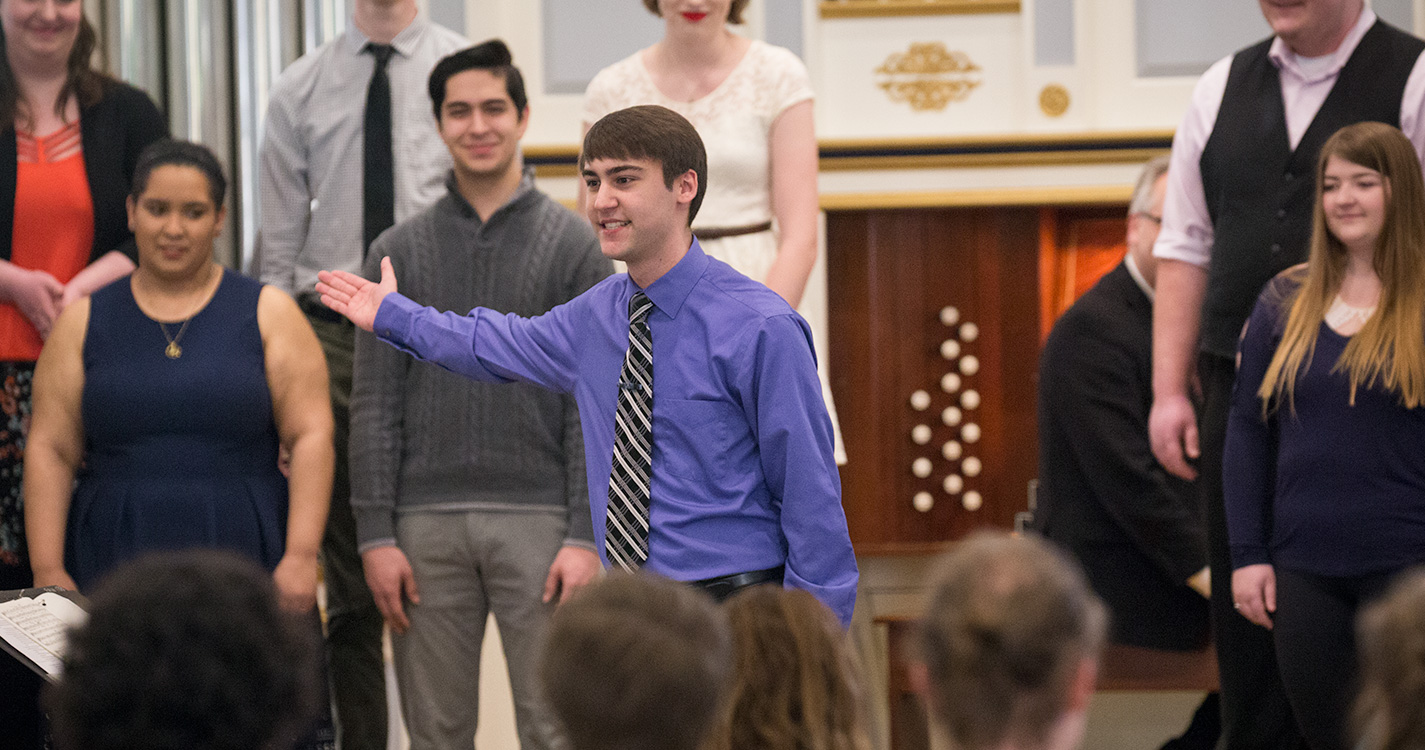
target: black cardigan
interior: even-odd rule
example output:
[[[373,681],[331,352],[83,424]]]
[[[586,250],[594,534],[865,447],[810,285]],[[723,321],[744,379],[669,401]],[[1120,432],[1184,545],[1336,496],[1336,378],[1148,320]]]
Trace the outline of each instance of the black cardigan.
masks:
[[[104,83],[103,97],[92,106],[81,108],[80,121],[83,155],[94,215],[94,237],[89,263],[117,248],[136,261],[136,252],[129,229],[125,204],[138,154],[150,143],[168,136],[167,123],[155,104],[140,90],[118,81],[109,80]],[[10,260],[13,237],[13,219],[17,174],[17,145],[14,124],[5,124],[0,131],[0,260]]]

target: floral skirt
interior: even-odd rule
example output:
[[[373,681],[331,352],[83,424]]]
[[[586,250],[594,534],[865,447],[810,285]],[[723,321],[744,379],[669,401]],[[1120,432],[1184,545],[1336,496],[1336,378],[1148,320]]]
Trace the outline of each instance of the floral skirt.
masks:
[[[0,565],[28,568],[28,554],[24,534],[22,487],[24,447],[29,428],[32,403],[32,384],[35,362],[0,362]]]

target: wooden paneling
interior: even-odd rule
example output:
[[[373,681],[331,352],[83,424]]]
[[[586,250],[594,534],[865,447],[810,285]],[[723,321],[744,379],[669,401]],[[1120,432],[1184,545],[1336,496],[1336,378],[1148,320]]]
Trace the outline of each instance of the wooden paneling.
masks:
[[[1039,341],[1038,211],[1034,208],[979,208],[837,212],[828,216],[828,279],[831,291],[830,350],[832,381],[849,459],[843,473],[845,504],[854,542],[861,554],[925,551],[980,526],[1009,527],[1026,504],[1026,484],[1035,473],[1034,378]],[[961,386],[950,393],[942,389],[942,376],[949,372],[960,374]],[[950,473],[963,477],[963,490],[949,494],[942,483]],[[964,451],[959,459],[945,459],[941,447],[955,439]],[[945,425],[941,415],[948,406],[961,409],[961,424]],[[932,508],[917,511],[911,500],[920,492],[930,493]],[[922,446],[911,439],[917,425],[928,427],[931,438]],[[939,313],[948,306],[960,313],[954,325],[944,326]],[[954,359],[943,358],[941,347],[949,339],[962,350]],[[967,355],[978,359],[979,370],[968,374],[958,367]],[[912,475],[915,460],[930,461],[929,477]],[[912,395],[921,390],[930,398],[923,411],[912,406]],[[977,492],[983,503],[972,511],[963,504],[966,493]],[[971,423],[980,429],[979,440],[970,441],[963,428]],[[971,406],[961,400],[966,391],[978,393],[979,403]],[[981,464],[977,476],[965,470],[971,457]],[[977,336],[964,335],[966,322],[978,328]]]
[[[842,471],[844,503],[853,540],[860,554],[928,553],[979,526],[1012,528],[1015,514],[1027,509],[1027,484],[1037,474],[1036,384],[1039,347],[1054,319],[1122,258],[1125,222],[1123,207],[1003,207],[863,210],[829,213],[827,224],[831,378],[849,461]],[[949,441],[959,441],[963,453],[956,459],[946,458],[941,449]],[[961,423],[951,426],[941,417],[948,406],[960,409]],[[952,494],[943,483],[951,473],[962,477],[963,489]],[[960,386],[949,393],[941,385],[947,372],[959,374]],[[978,359],[979,371],[966,374],[959,366],[967,354]],[[940,316],[945,307],[955,307],[959,319],[947,327]],[[929,476],[918,477],[912,472],[918,459],[929,461]],[[927,492],[933,504],[917,510],[912,499]],[[979,440],[970,442],[963,431],[969,423],[979,427]],[[947,339],[961,350],[950,360],[941,351]],[[982,503],[973,510],[964,501],[967,493],[978,493]],[[929,430],[924,445],[912,438],[918,425]],[[962,400],[967,390],[977,393],[980,402],[972,406]],[[971,458],[981,463],[978,475],[966,470]],[[912,400],[918,391],[927,398],[922,410]],[[967,336],[963,324],[973,323],[979,335]]]

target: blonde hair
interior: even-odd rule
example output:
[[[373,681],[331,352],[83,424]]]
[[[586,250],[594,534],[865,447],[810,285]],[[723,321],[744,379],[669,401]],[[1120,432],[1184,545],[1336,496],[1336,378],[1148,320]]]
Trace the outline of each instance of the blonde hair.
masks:
[[[1361,692],[1354,711],[1361,750],[1417,750],[1425,746],[1425,651],[1425,569],[1418,568],[1400,575],[1384,596],[1361,614],[1358,623],[1358,650],[1361,668]]]
[[[1340,129],[1323,145],[1316,170],[1316,190],[1309,258],[1302,283],[1293,297],[1282,337],[1257,393],[1263,402],[1264,416],[1282,403],[1292,404],[1295,383],[1314,355],[1320,326],[1339,289],[1346,269],[1347,249],[1327,228],[1322,202],[1325,165],[1332,155],[1382,174],[1387,191],[1384,224],[1375,249],[1373,266],[1383,285],[1377,310],[1348,342],[1332,371],[1347,373],[1352,405],[1358,388],[1379,386],[1398,395],[1406,409],[1425,405],[1425,207],[1420,163],[1410,142],[1398,129],[1377,122],[1362,122]],[[1286,274],[1301,275],[1301,270],[1288,270]]]
[[[735,672],[729,711],[717,732],[709,750],[871,750],[864,722],[864,697],[858,677],[859,672],[846,635],[830,610],[807,592],[766,585],[740,592],[729,600],[726,606],[733,633]]]

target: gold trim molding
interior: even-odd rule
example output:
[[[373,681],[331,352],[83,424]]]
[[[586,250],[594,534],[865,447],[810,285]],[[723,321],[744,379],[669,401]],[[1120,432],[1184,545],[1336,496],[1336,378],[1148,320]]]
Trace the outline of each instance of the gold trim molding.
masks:
[[[1021,9],[1020,0],[822,0],[819,5],[820,15],[824,18],[852,18],[958,14],[1020,13]]]
[[[1142,130],[1138,131],[1015,134],[924,138],[827,139],[819,141],[821,171],[930,169],[936,168],[1045,166],[1138,163],[1167,151],[1174,133],[1170,130]],[[535,164],[536,174],[543,179],[576,177],[575,164],[579,147],[574,145],[524,145],[525,157]]]
[[[819,200],[821,209],[829,211],[919,208],[1004,206],[1042,206],[1046,205],[1073,206],[1125,204],[1131,199],[1132,186],[1084,186],[1068,187],[919,191],[905,191],[889,193],[838,193],[821,195]]]
[[[874,72],[883,78],[877,83],[893,102],[907,102],[915,111],[942,111],[951,102],[964,100],[981,82],[982,69],[963,52],[949,50],[941,42],[912,43],[907,51],[890,55]]]

